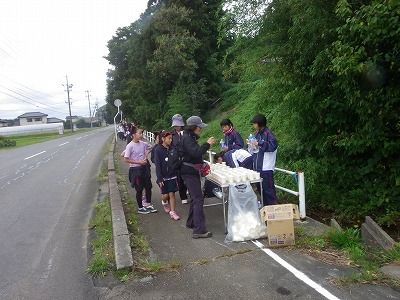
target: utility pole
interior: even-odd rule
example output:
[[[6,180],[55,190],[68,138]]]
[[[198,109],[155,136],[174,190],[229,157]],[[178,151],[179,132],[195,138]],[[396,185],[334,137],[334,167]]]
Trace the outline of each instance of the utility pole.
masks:
[[[90,92],[88,90],[84,91],[88,94],[87,95],[89,105],[89,109],[90,123],[92,129],[92,116],[91,109],[90,98],[90,94],[89,94]]]
[[[68,78],[66,74],[66,89],[67,87],[66,91],[67,91],[68,102],[64,102],[67,103],[68,103],[69,109],[70,124],[71,132],[73,132],[72,120],[71,109],[71,103],[69,93],[73,86],[73,84],[69,84],[68,82]],[[64,84],[63,85],[64,87]]]

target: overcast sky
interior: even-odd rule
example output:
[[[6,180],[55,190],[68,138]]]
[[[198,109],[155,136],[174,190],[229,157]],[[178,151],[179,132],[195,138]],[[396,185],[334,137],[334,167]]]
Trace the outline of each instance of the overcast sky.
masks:
[[[73,86],[70,93],[72,115],[89,116],[89,103],[86,90],[90,91],[90,100],[92,109],[97,101],[100,107],[105,104],[106,90],[106,73],[109,67],[108,62],[102,57],[108,55],[107,42],[115,33],[118,27],[128,26],[139,18],[140,14],[144,12],[148,1],[146,0],[1,0],[0,7],[0,119],[13,119],[27,112],[40,112],[62,119],[69,115],[67,100],[66,83],[66,75]]]

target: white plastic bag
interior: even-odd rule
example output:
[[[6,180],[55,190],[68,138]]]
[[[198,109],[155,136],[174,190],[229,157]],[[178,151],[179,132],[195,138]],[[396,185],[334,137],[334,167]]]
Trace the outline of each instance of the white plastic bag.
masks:
[[[247,183],[236,185],[232,183],[229,187],[228,212],[228,223],[227,227],[228,233],[224,242],[243,241],[261,238],[267,236],[267,229],[265,223],[261,220],[261,216],[258,207],[257,197],[252,187],[248,181]]]

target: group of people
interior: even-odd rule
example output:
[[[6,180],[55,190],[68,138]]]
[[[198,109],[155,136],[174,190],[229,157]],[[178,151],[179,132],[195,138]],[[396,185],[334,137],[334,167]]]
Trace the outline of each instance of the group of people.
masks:
[[[133,126],[137,127],[135,128],[140,128],[140,125],[138,124],[132,125],[134,124],[124,121],[126,120],[121,120],[118,125],[117,128],[117,135],[119,139],[127,142],[127,144],[131,142],[132,130]]]
[[[262,179],[263,203],[264,206],[277,204],[277,200],[274,182],[274,173],[278,144],[278,142],[275,136],[267,126],[267,120],[264,114],[258,114],[252,118],[253,127],[255,130],[255,136],[251,134],[244,145],[242,137],[234,128],[232,122],[228,119],[221,120],[220,124],[225,136],[224,143],[225,146],[221,148],[221,152],[214,154],[214,162],[219,163],[225,162],[229,166],[233,168],[242,167],[250,169],[259,172]]]
[[[138,208],[138,213],[147,214],[157,211],[151,203],[152,187],[150,171],[150,165],[148,159],[149,153],[156,170],[156,182],[160,189],[162,196],[162,205],[165,212],[174,220],[179,220],[180,218],[176,211],[176,199],[175,194],[178,190],[183,203],[188,203],[188,193],[190,197],[189,212],[185,227],[192,229],[192,237],[196,239],[212,237],[212,233],[206,229],[204,209],[204,198],[201,181],[201,174],[196,166],[202,165],[204,155],[216,141],[214,137],[210,137],[201,146],[198,142],[202,129],[207,126],[199,116],[192,116],[187,119],[185,125],[181,115],[177,114],[172,117],[172,131],[162,130],[156,134],[156,143],[153,147],[142,140],[143,129],[133,126],[131,130],[131,140],[121,155],[130,166],[129,173],[129,182],[136,191],[136,197]],[[229,119],[225,119],[220,122],[224,135],[225,145],[221,148],[221,152],[215,155],[216,162],[224,161],[232,167],[242,166],[259,171],[262,179],[264,205],[276,204],[276,194],[274,185],[273,172],[275,164],[278,143],[274,135],[266,125],[267,121],[264,115],[256,115],[253,119],[253,126],[256,131],[255,138],[244,145],[244,141]],[[182,160],[179,170],[174,170],[168,166],[168,154],[172,147],[178,147]],[[258,151],[251,154],[247,151],[245,146],[257,147]]]

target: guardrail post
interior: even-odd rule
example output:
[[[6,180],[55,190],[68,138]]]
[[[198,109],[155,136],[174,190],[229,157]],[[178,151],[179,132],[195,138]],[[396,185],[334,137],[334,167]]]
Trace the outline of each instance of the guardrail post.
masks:
[[[306,219],[306,212],[305,193],[305,192],[304,171],[299,171],[297,172],[298,182],[299,201],[300,218],[303,220]]]

